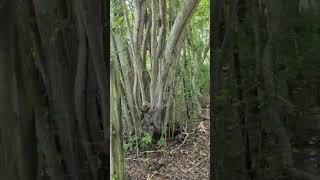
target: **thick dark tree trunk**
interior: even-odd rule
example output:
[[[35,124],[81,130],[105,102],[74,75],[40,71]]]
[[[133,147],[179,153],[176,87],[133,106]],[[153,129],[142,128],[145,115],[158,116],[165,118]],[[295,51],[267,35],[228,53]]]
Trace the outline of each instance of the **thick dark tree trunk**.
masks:
[[[107,110],[109,93],[107,64],[105,59],[105,33],[103,33],[106,11],[105,4],[98,1],[90,2],[93,4],[85,4],[81,2],[61,1],[44,1],[32,0],[24,2],[4,1],[0,7],[0,22],[1,26],[0,37],[0,64],[1,68],[0,87],[0,104],[1,108],[0,117],[1,125],[0,129],[1,159],[0,173],[2,178],[11,180],[20,179],[32,180],[39,179],[73,180],[90,179],[104,179],[108,172],[109,141],[108,108]],[[79,3],[81,7],[79,12]]]
[[[3,1],[0,8],[0,25],[1,29],[0,34],[0,124],[0,147],[1,151],[0,158],[1,156],[0,169],[0,173],[3,178],[7,179],[18,180],[18,174],[16,173],[17,167],[17,159],[18,151],[17,153],[18,123],[17,115],[15,112],[14,97],[15,93],[14,88],[14,45],[14,24],[10,22],[14,22],[13,3],[10,1]]]

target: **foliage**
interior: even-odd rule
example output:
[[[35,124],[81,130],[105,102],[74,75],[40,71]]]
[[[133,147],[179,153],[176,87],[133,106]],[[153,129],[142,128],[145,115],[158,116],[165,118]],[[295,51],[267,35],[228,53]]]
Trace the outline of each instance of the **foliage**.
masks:
[[[129,137],[129,139],[127,143],[123,143],[125,144],[123,146],[125,151],[129,151],[135,146],[133,145],[137,143],[135,142],[139,139],[135,136],[131,137]]]
[[[143,147],[144,147],[150,144],[151,144],[152,140],[152,137],[150,132],[145,132],[143,138],[142,136],[141,143]]]
[[[114,174],[111,176],[112,180],[117,180],[117,176]]]
[[[124,143],[123,145],[124,149],[126,152],[131,150],[132,149],[137,145],[139,146],[137,147],[147,148],[152,142],[153,141],[152,136],[150,132],[145,132],[142,138],[139,138],[136,136],[129,137],[128,142]]]
[[[197,120],[200,112],[201,114],[201,104],[203,96],[207,97],[209,92],[210,65],[209,32],[210,28],[209,15],[209,0],[201,0],[147,1],[149,0],[135,1],[131,0],[121,1],[113,0],[111,3],[111,50],[112,60],[120,73],[118,77],[120,79],[123,99],[122,107],[123,115],[124,134],[131,134],[127,142],[123,143],[123,147],[125,151],[144,149],[155,147],[163,149],[167,148],[167,140],[163,136],[158,140],[160,134],[164,132],[168,124],[183,123],[184,121]],[[177,33],[179,38],[172,37]],[[165,9],[162,2],[167,3]],[[172,26],[171,21],[178,26]],[[150,112],[153,108],[155,113]],[[179,14],[186,14],[181,17]]]
[[[165,139],[166,138],[161,137],[157,142],[157,143],[161,149],[166,149],[167,147],[167,143]]]

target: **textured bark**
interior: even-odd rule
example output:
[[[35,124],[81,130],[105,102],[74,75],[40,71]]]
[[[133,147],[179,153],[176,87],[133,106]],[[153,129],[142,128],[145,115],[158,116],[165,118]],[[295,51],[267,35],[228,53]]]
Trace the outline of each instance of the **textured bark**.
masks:
[[[89,20],[77,11],[75,2],[61,0],[57,1],[43,1],[31,1],[15,2],[5,1],[1,6],[1,16],[0,21],[2,29],[0,35],[0,52],[1,74],[0,81],[1,121],[0,134],[1,164],[0,169],[1,177],[8,179],[55,179],[59,180],[68,179],[102,179],[108,172],[108,142],[109,134],[107,122],[108,118],[108,109],[100,107],[101,103],[106,107],[108,103],[108,88],[104,88],[102,98],[98,100],[98,82],[103,81],[103,85],[108,84],[107,71],[102,75],[106,78],[101,80],[93,63],[98,56],[103,63],[98,67],[107,70],[107,65],[104,61],[104,56],[93,55],[104,51],[105,43],[102,43],[103,37],[98,42],[97,51],[92,51],[90,47],[97,38],[87,35],[97,26],[103,28],[104,14],[99,14],[101,23],[85,24]],[[96,7],[91,7],[91,13],[93,8],[106,11],[102,4],[96,3]],[[91,19],[99,16],[96,14],[91,14]],[[103,109],[105,110],[102,118],[101,115]],[[88,37],[92,38],[88,44]],[[101,133],[104,129],[105,133]]]
[[[212,66],[212,76],[213,111],[211,115],[214,119],[212,126],[213,152],[212,156],[215,165],[211,168],[216,179],[231,179],[235,177],[239,179],[289,179],[293,177],[311,179],[317,177],[310,173],[299,170],[294,171],[292,144],[293,139],[288,132],[288,124],[293,123],[292,112],[298,107],[292,101],[292,84],[295,79],[289,78],[288,69],[293,68],[287,58],[292,59],[298,58],[297,51],[292,53],[283,51],[297,46],[296,40],[285,32],[298,24],[292,23],[284,24],[291,16],[297,18],[298,1],[241,1],[231,3],[218,1],[213,5],[215,9],[214,24],[214,60]],[[252,51],[254,55],[247,55]]]
[[[62,156],[66,161],[67,173],[76,178],[74,179],[80,179],[80,171],[79,162],[76,151],[77,146],[75,142],[75,118],[73,102],[73,86],[72,84],[74,75],[71,70],[72,66],[69,64],[73,60],[66,57],[66,47],[63,41],[63,29],[59,29],[55,28],[55,23],[49,17],[54,18],[54,20],[62,21],[66,19],[55,11],[55,7],[61,11],[59,2],[55,2],[47,1],[49,2],[34,0],[35,10],[41,38],[44,52],[48,75],[50,91],[49,98],[53,106],[52,114],[59,133],[59,139],[61,146]],[[50,16],[45,18],[42,17],[45,10]]]
[[[98,88],[96,76],[92,62],[92,61],[89,60],[87,69],[88,73],[86,91],[86,118],[88,122],[88,125],[90,137],[89,139],[92,141],[92,146],[94,150],[95,148],[95,153],[98,155],[105,151],[103,144],[104,137],[103,128],[101,125],[101,116],[99,116],[99,109],[100,109],[98,101]]]
[[[15,111],[14,104],[14,77],[13,68],[14,56],[13,52],[14,32],[14,24],[11,23],[12,20],[14,23],[13,12],[13,5],[11,1],[3,1],[0,8],[0,23],[1,27],[0,36],[0,124],[0,153],[1,158],[0,167],[0,173],[4,179],[10,179],[14,180],[18,178],[16,171],[17,165],[17,140],[18,126],[17,115]]]
[[[40,103],[39,100],[41,97],[39,82],[37,82],[37,71],[35,67],[30,63],[33,60],[30,57],[30,53],[28,48],[30,45],[31,40],[25,24],[23,22],[24,18],[20,22],[19,32],[23,32],[22,34],[16,33],[16,43],[14,48],[15,52],[15,67],[14,65],[16,79],[16,83],[15,87],[17,90],[17,94],[14,95],[17,97],[17,110],[16,108],[19,124],[19,138],[18,145],[19,153],[18,160],[19,158],[18,165],[19,177],[29,180],[34,179],[37,174],[37,146],[35,126],[34,107]],[[29,162],[36,162],[32,164]],[[38,86],[39,90],[37,88]]]
[[[161,116],[163,109],[163,105],[165,104],[163,95],[166,90],[167,84],[171,80],[167,78],[170,71],[171,66],[173,65],[177,58],[179,54],[184,37],[184,34],[186,30],[186,27],[199,3],[199,0],[190,0],[192,1],[185,0],[184,3],[177,16],[171,30],[170,29],[170,34],[166,43],[163,58],[163,62],[158,68],[157,73],[157,78],[151,78],[151,84],[156,84],[154,90],[156,92],[150,93],[153,99],[149,112],[151,118],[150,123],[151,121],[160,132],[161,128],[160,125],[161,121]],[[158,62],[161,59],[157,59]],[[152,86],[151,89],[152,91]]]
[[[234,107],[234,103],[238,101],[238,92],[237,85],[235,78],[236,67],[234,63],[236,59],[234,55],[234,49],[236,41],[234,29],[230,24],[234,23],[236,20],[236,12],[238,5],[238,1],[233,2],[227,6],[225,2],[221,1],[217,1],[214,5],[216,7],[215,18],[216,25],[214,25],[214,37],[216,37],[213,42],[214,52],[213,50],[215,60],[211,66],[214,73],[211,75],[212,81],[212,85],[211,89],[213,96],[211,107],[213,108],[213,123],[212,128],[214,132],[212,135],[213,141],[213,146],[219,148],[214,148],[212,156],[213,157],[214,165],[212,168],[215,179],[232,179],[236,177],[239,179],[248,179],[245,162],[245,149],[244,145],[245,139],[243,139],[242,132],[243,125],[239,110]],[[222,29],[222,24],[225,27]]]
[[[87,40],[85,35],[83,23],[81,20],[81,16],[82,15],[78,14],[78,26],[79,36],[78,59],[77,72],[75,80],[74,90],[75,98],[74,97],[75,103],[75,108],[76,116],[78,123],[81,141],[80,142],[82,145],[85,152],[87,161],[88,161],[89,167],[91,171],[92,179],[97,180],[97,168],[93,154],[92,149],[89,144],[90,141],[89,136],[86,116],[86,87],[88,76],[87,68],[88,64]]]
[[[43,161],[43,162],[47,172],[46,172],[49,177],[54,180],[59,180],[66,179],[66,176],[62,165],[60,160],[56,158],[59,153],[56,148],[55,138],[53,135],[54,130],[52,126],[52,124],[47,123],[48,117],[48,113],[49,112],[44,109],[39,109],[35,112],[36,130],[37,138],[39,142],[38,144],[39,152],[39,157],[43,157],[43,159],[39,159]],[[40,167],[38,168],[42,168],[44,167]],[[42,176],[38,177],[39,178]]]
[[[83,1],[79,1],[80,12],[83,19],[87,37],[88,39],[89,49],[95,69],[99,91],[101,106],[105,138],[106,140],[109,138],[109,126],[107,121],[108,117],[108,105],[109,89],[107,85],[109,81],[107,77],[108,74],[105,59],[104,60],[105,54],[105,47],[103,42],[104,38],[103,27],[103,18],[101,17],[105,15],[105,12],[103,10],[103,3],[99,1],[95,1],[90,3]],[[107,141],[106,142],[106,150],[107,148]]]
[[[29,53],[31,42],[30,35],[28,31],[28,27],[24,20],[28,10],[16,9],[16,2],[4,2],[1,11],[1,17],[5,17],[5,19],[0,19],[2,29],[0,35],[1,42],[0,46],[1,62],[1,73],[0,87],[1,115],[0,120],[2,125],[0,131],[1,143],[1,157],[4,161],[1,162],[0,171],[4,178],[13,179],[23,178],[29,180],[34,179],[37,175],[37,154],[36,137],[34,117],[34,107],[38,103],[40,87],[37,86],[37,75],[35,67],[30,63],[32,60]],[[12,149],[8,152],[5,152],[9,149]],[[31,161],[35,163],[30,164]]]
[[[112,115],[111,113],[112,135],[111,133],[112,141],[112,153],[113,165],[112,170],[113,168],[112,176],[116,175],[116,178],[120,180],[124,180],[125,179],[124,174],[124,160],[123,141],[122,132],[121,111],[121,102],[119,94],[119,86],[118,81],[116,78],[117,73],[116,73],[113,68],[113,71],[111,75],[111,98],[112,104],[111,109]]]
[[[117,57],[116,60],[119,65],[119,70],[123,73],[119,76],[121,76],[123,80],[123,87],[127,101],[128,107],[130,114],[128,121],[131,122],[132,126],[133,126],[137,126],[136,122],[135,122],[139,115],[139,112],[137,112],[137,108],[135,108],[135,105],[132,90],[132,84],[130,81],[130,75],[129,71],[130,67],[128,63],[128,57],[126,52],[126,48],[121,45],[122,43],[118,37],[112,33],[111,38],[111,44],[114,50],[119,52]],[[135,127],[133,132],[136,132],[136,127]]]
[[[270,9],[269,19],[268,26],[268,40],[266,43],[261,60],[262,64],[263,85],[264,89],[263,93],[265,98],[263,101],[266,102],[265,113],[261,113],[263,114],[262,126],[268,131],[271,131],[275,137],[272,141],[279,140],[279,145],[271,149],[277,148],[279,153],[279,159],[269,162],[272,168],[279,168],[278,171],[283,172],[285,168],[292,166],[292,161],[291,146],[288,134],[282,121],[281,120],[281,115],[279,111],[279,103],[276,98],[279,94],[277,87],[279,86],[278,82],[275,78],[281,79],[275,75],[274,72],[277,72],[276,68],[280,61],[277,43],[275,43],[279,41],[279,37],[281,21],[281,14],[280,16],[282,4],[280,1],[270,1],[269,5]],[[276,170],[272,170],[275,171],[276,174]]]

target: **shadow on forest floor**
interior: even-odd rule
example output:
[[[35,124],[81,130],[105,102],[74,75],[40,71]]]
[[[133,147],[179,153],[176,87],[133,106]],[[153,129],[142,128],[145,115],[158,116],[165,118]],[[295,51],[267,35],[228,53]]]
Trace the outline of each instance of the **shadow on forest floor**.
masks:
[[[140,152],[140,158],[135,159],[136,154],[134,150],[130,151],[125,154],[125,165],[126,173],[129,177],[129,179],[150,180],[164,180],[168,179],[191,180],[204,180],[209,179],[210,157],[209,158],[210,152],[210,122],[207,120],[203,121],[198,121],[188,126],[188,135],[184,136],[181,140],[173,139],[168,141],[168,147],[166,151],[163,151],[159,149],[155,149],[152,151],[148,151]]]

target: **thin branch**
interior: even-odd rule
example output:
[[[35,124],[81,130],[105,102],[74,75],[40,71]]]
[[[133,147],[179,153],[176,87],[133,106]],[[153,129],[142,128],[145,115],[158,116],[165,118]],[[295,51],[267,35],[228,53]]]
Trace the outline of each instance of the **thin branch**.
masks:
[[[198,166],[203,162],[208,159],[210,158],[208,157],[205,158],[201,160],[195,165],[187,170],[182,169],[182,171],[186,173],[186,172],[190,172],[191,171],[196,167]]]
[[[195,133],[195,132],[197,128],[196,128],[190,133],[186,133],[188,132],[181,133],[186,135],[182,143],[176,148],[170,151],[170,154],[174,152],[184,145],[185,144],[187,139],[189,136],[190,135],[194,133]]]

